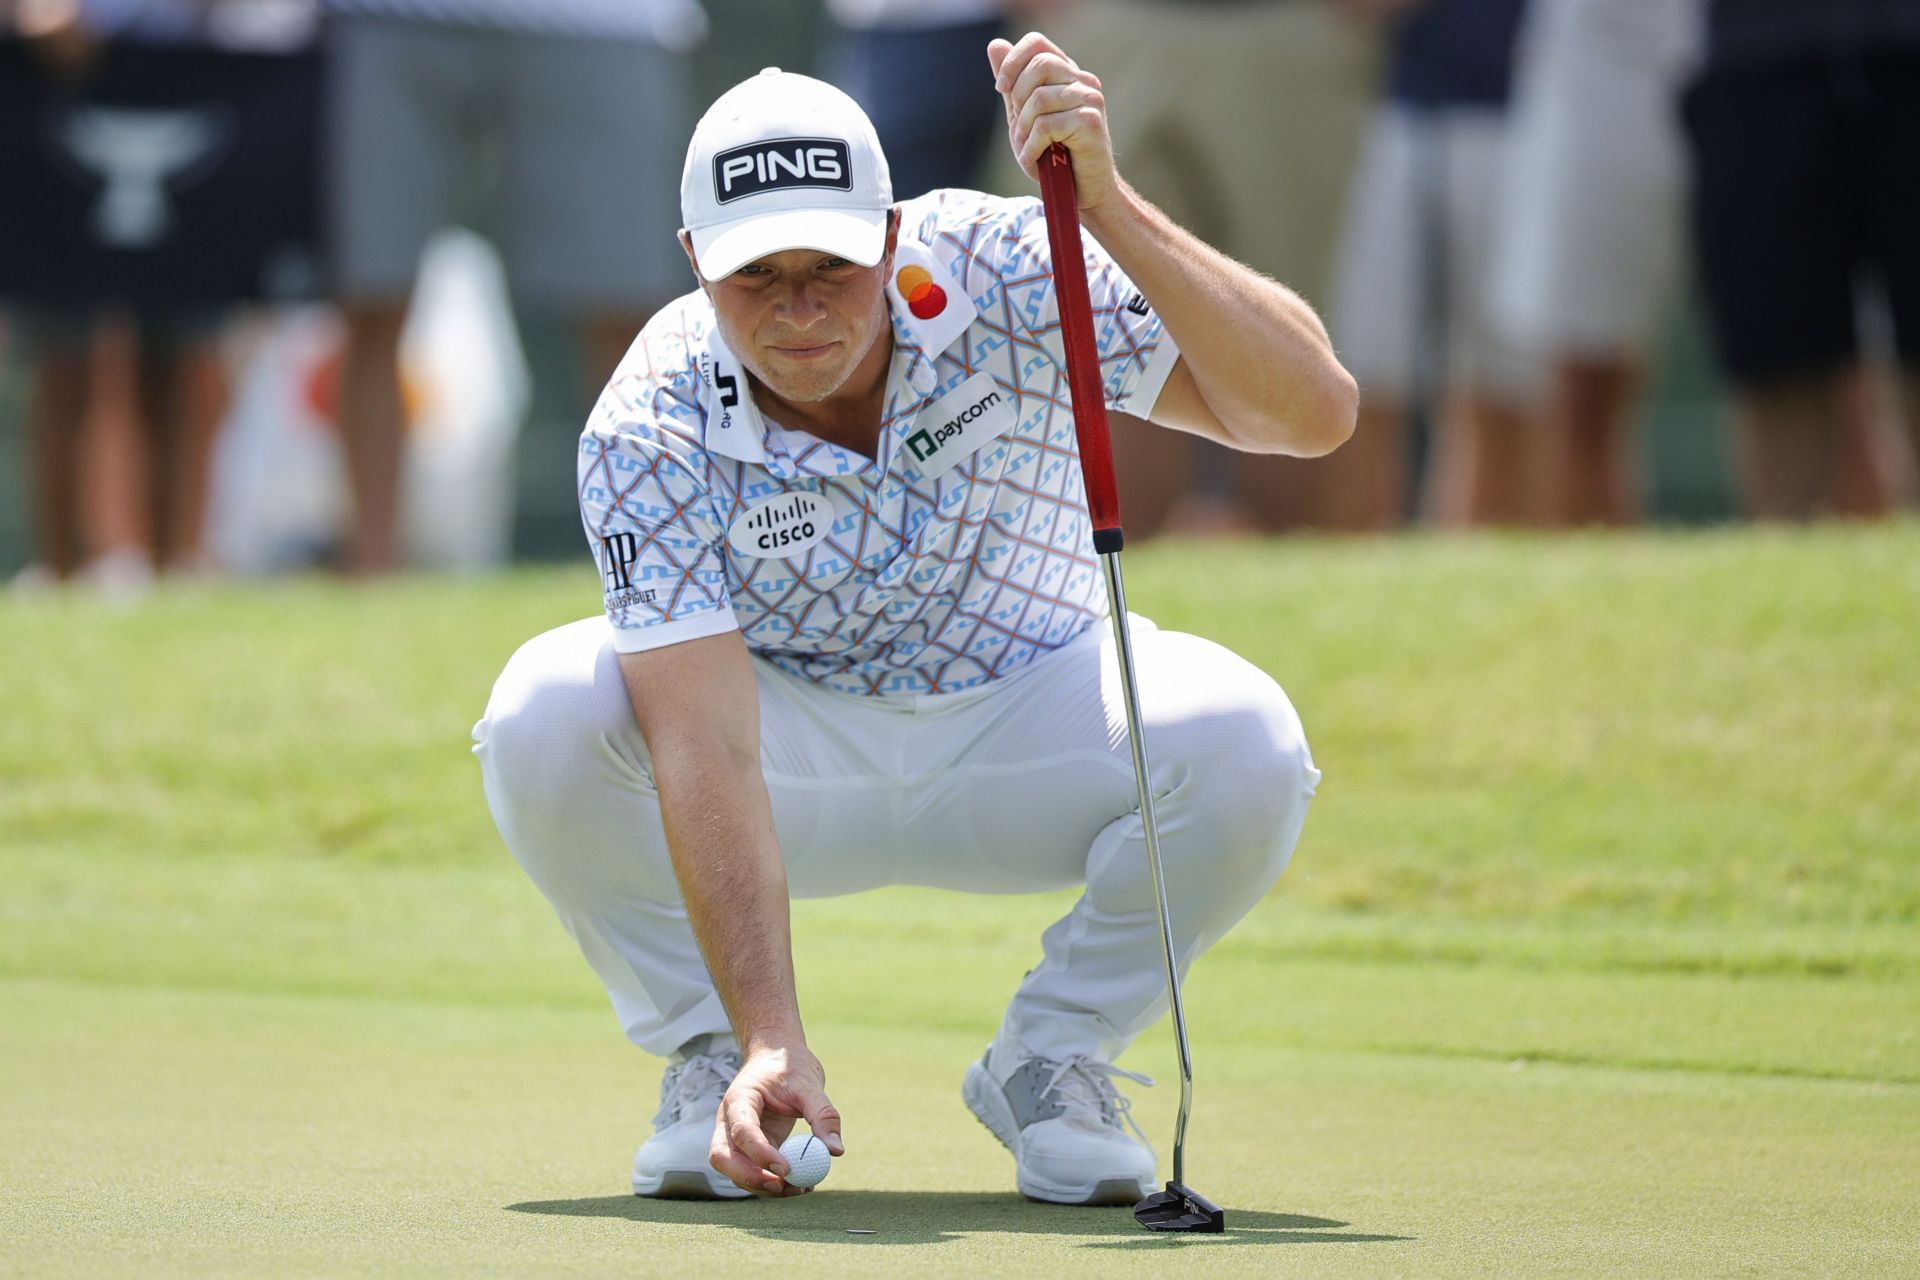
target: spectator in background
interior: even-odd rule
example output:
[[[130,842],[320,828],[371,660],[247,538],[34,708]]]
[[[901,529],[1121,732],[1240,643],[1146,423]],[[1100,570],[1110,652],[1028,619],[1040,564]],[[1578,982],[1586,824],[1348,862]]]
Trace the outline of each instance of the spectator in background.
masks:
[[[35,383],[28,415],[30,472],[36,497],[38,559],[17,580],[23,588],[77,578],[107,595],[125,598],[143,593],[157,574],[196,575],[210,568],[203,541],[213,444],[227,401],[227,382],[218,342],[225,316],[209,309],[175,310],[157,305],[22,315]]]
[[[1488,285],[1504,191],[1502,176],[1510,83],[1523,0],[1344,0],[1348,7],[1391,23],[1385,99],[1377,110],[1352,197],[1333,310],[1335,344],[1362,387],[1362,404],[1355,439],[1373,442],[1355,465],[1326,481],[1341,507],[1339,526],[1384,529],[1402,520],[1407,505],[1412,417],[1421,412],[1431,432],[1424,509],[1438,525],[1523,523],[1532,517],[1542,443],[1533,412],[1535,366],[1489,324]]]
[[[825,55],[824,75],[860,104],[874,124],[884,153],[890,158],[895,199],[909,199],[934,189],[972,186],[1004,116],[990,79],[978,74],[988,41],[1003,34],[1005,0],[827,0],[826,8],[836,27]]]
[[[1542,420],[1548,446],[1539,515],[1544,523],[1565,526],[1628,524],[1639,513],[1631,427],[1662,302],[1671,294],[1683,224],[1683,159],[1677,107],[1679,90],[1696,54],[1704,0],[1535,0],[1523,25],[1504,186],[1508,203],[1494,268],[1492,314],[1505,342],[1538,358],[1548,371]]]
[[[1920,127],[1920,0],[1710,0],[1705,61],[1686,93],[1684,116],[1693,173],[1691,229],[1717,361],[1732,384],[1744,438],[1751,509],[1763,519],[1803,519],[1822,514],[1869,516],[1884,513],[1890,502],[1888,476],[1870,450],[1870,408],[1861,373],[1861,315],[1879,302],[1890,319],[1908,430],[1920,444],[1920,172],[1914,140]]]
[[[21,586],[79,577],[112,594],[137,594],[159,573],[195,573],[207,568],[204,531],[213,445],[226,402],[226,381],[219,340],[230,307],[147,296],[134,300],[75,296],[72,302],[41,301],[21,308],[16,318],[34,372],[28,424],[39,560],[20,575]],[[311,37],[311,8],[297,0],[20,0],[11,13],[15,30],[27,40],[47,74],[83,105],[102,65],[122,51],[153,47],[212,46],[231,49],[282,49]],[[178,297],[194,296],[193,280],[168,281]]]
[[[1097,67],[1113,109],[1108,125],[1130,183],[1198,237],[1318,303],[1325,299],[1354,154],[1363,134],[1376,59],[1372,32],[1348,20],[1327,0],[1052,0],[1047,26],[1083,65]],[[1111,420],[1116,465],[1130,536],[1145,536],[1161,530],[1196,532],[1337,522],[1322,500],[1348,472],[1338,458],[1373,446],[1359,436],[1307,469],[1297,459],[1239,453],[1117,413]],[[993,183],[1000,190],[1033,193],[1006,155]]]
[[[380,573],[398,567],[399,492],[404,414],[398,366],[400,337],[421,248],[476,186],[489,193],[490,222],[516,301],[570,317],[580,336],[589,394],[596,393],[650,313],[687,286],[687,268],[675,245],[680,141],[686,134],[682,52],[703,36],[706,18],[694,0],[328,0],[335,67],[331,159],[338,297],[348,329],[339,407],[356,518],[343,559],[351,573]]]

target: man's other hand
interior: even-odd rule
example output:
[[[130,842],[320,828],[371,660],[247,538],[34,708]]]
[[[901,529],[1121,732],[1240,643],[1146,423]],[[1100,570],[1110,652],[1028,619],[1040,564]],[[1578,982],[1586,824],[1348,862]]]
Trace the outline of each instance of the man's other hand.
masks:
[[[1101,82],[1096,75],[1077,66],[1060,47],[1043,34],[1031,31],[1014,43],[999,38],[989,43],[987,56],[1006,110],[1010,144],[1024,172],[1038,182],[1038,159],[1052,143],[1064,144],[1071,154],[1079,209],[1085,214],[1094,213],[1115,196],[1119,182],[1111,147]]]
[[[799,1195],[806,1189],[790,1187],[783,1179],[790,1168],[778,1149],[800,1119],[804,1119],[834,1157],[844,1154],[840,1117],[824,1091],[824,1069],[816,1057],[804,1047],[750,1047],[742,1067],[720,1103],[710,1157],[712,1167],[744,1190],[765,1196]]]

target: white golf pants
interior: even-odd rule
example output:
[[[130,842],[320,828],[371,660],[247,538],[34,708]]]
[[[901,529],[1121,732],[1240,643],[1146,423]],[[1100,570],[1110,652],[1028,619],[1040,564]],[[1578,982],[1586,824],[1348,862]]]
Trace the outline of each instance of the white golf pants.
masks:
[[[936,696],[863,698],[824,689],[755,660],[761,707],[761,759],[792,896],[821,898],[901,883],[996,895],[1084,887],[1072,910],[1043,933],[1041,958],[1015,992],[1002,1031],[1042,1057],[1087,1053],[1110,1062],[1166,1009],[1164,958],[1127,737],[1125,706],[1109,622],[1103,621],[1072,643],[981,689]],[[511,852],[554,907],[608,992],[628,1038],[665,1057],[696,1036],[730,1030],[676,887],[646,746],[635,724],[605,619],[591,618],[550,631],[525,644],[507,664],[474,735],[490,809]],[[1319,777],[1293,706],[1269,676],[1215,643],[1133,619],[1134,646],[1175,946],[1183,970],[1252,908],[1286,868]]]

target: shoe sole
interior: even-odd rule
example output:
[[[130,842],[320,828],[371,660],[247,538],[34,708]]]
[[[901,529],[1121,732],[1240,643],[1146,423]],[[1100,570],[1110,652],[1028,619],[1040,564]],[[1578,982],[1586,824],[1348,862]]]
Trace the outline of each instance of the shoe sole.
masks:
[[[736,1186],[730,1182],[715,1182],[715,1176],[703,1170],[671,1170],[649,1179],[635,1178],[632,1183],[634,1195],[649,1198],[695,1200],[727,1200],[751,1198],[751,1193]]]
[[[1083,1206],[1133,1205],[1145,1198],[1146,1192],[1139,1181],[1131,1178],[1105,1179],[1078,1186],[1056,1185],[1032,1178],[1019,1168],[1019,1125],[1004,1092],[981,1063],[975,1061],[968,1069],[963,1088],[963,1098],[975,1116],[1016,1158],[1016,1183],[1020,1193],[1030,1199],[1047,1203]]]

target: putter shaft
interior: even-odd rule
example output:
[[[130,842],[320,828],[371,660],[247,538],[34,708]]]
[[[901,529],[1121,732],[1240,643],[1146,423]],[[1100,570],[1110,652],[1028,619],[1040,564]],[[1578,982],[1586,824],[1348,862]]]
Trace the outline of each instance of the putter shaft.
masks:
[[[1184,1143],[1191,1103],[1192,1072],[1188,1039],[1174,949],[1170,913],[1158,843],[1147,760],[1119,553],[1115,551],[1100,554],[1107,587],[1120,667],[1143,830],[1161,926],[1171,1015],[1175,1026],[1181,1081],[1172,1167],[1174,1184],[1184,1184]]]

